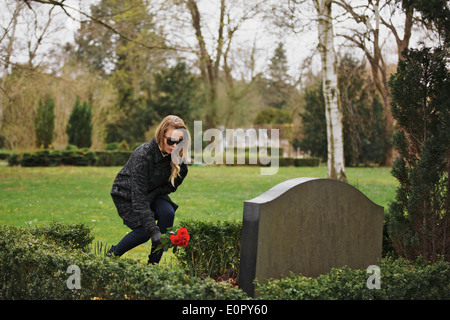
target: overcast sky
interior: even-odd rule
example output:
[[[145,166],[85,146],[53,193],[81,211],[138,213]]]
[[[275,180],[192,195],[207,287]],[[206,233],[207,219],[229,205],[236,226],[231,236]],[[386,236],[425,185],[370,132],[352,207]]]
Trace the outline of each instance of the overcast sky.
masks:
[[[256,71],[261,73],[266,70],[275,49],[280,41],[284,43],[289,65],[289,73],[294,81],[299,77],[301,66],[305,59],[317,50],[317,27],[314,18],[314,10],[311,5],[298,14],[305,30],[298,33],[290,32],[288,28],[283,29],[275,27],[270,17],[258,16],[254,19],[247,20],[238,31],[233,39],[233,46],[234,50],[231,57],[236,78],[248,71],[246,63],[254,43],[256,46],[256,54],[257,58]],[[54,29],[50,37],[45,40],[45,44],[39,49],[38,54],[47,56],[46,59],[52,59],[51,49],[65,43],[74,41],[73,35],[79,27],[79,20],[87,18],[72,10],[67,10],[75,19],[71,19],[61,9],[56,8],[57,13],[52,24]],[[198,0],[198,6],[204,20],[203,33],[208,46],[212,48],[215,44],[218,26],[217,26],[220,9],[220,1]],[[189,25],[189,16],[187,12],[183,17],[186,22],[186,29],[180,29],[179,22],[172,25],[163,24],[163,26],[167,33],[172,36],[171,40],[183,46],[188,44],[195,49],[197,44],[194,32]],[[383,44],[385,57],[388,63],[397,63],[396,47],[393,36],[389,36],[386,28],[381,27],[380,32],[385,43]],[[347,47],[342,37],[335,37],[335,47],[337,51],[345,51],[350,52],[359,58],[363,57],[361,50]],[[88,13],[90,4],[97,0],[69,0],[64,3]],[[335,34],[345,31],[356,24],[348,21],[344,21],[335,25]],[[423,38],[422,33],[415,32],[411,41],[411,47],[417,46],[417,42]],[[2,10],[0,16],[2,27],[9,21],[7,10]],[[315,70],[320,70],[320,60],[317,53],[312,61],[312,65]],[[18,33],[27,34],[30,27],[22,23],[19,27]],[[400,14],[393,17],[397,25],[401,26],[403,22],[402,15]],[[238,6],[232,8],[232,14],[240,15],[242,8]],[[27,41],[23,41],[17,52],[24,52]],[[44,14],[51,7],[45,4],[42,9]],[[11,0],[0,0],[3,7]],[[335,14],[339,15],[338,8],[334,7]],[[20,62],[20,53],[16,58],[16,62]],[[241,4],[246,2],[242,0],[234,0]],[[375,27],[375,19],[370,20]],[[277,1],[272,0],[272,4],[276,5]],[[364,28],[363,24],[357,27]],[[41,19],[43,24],[46,19]],[[211,54],[214,50],[209,50]]]

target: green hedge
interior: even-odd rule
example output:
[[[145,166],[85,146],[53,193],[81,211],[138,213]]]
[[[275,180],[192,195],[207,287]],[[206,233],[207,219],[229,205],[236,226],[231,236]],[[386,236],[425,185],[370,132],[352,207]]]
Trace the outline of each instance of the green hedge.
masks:
[[[45,149],[32,152],[13,153],[9,156],[8,161],[9,165],[20,165],[25,167],[44,166],[72,165],[77,166],[92,166],[96,164],[98,159],[95,153],[88,149],[66,150],[49,150]]]
[[[133,151],[114,150],[96,151],[92,151],[88,149],[75,149],[71,147],[65,150],[39,150],[31,152],[16,153],[14,152],[8,155],[8,161],[9,165],[20,165],[25,167],[38,166],[56,166],[61,165],[88,166],[123,166],[128,160]],[[294,166],[298,167],[305,166],[320,166],[320,158],[306,158],[300,159],[279,157],[279,166]],[[248,150],[246,150],[245,157],[245,165],[251,165]],[[235,152],[232,165],[240,166],[237,163],[237,155]],[[262,166],[258,155],[257,160],[256,166]],[[223,164],[226,164],[226,154],[224,153]]]
[[[38,166],[54,166],[63,165],[86,166],[123,166],[128,160],[131,155],[132,151],[97,151],[95,152],[88,149],[72,149],[68,150],[40,150],[32,152],[14,153],[9,156],[8,161],[9,165],[20,165],[25,167]]]
[[[284,166],[307,167],[316,167],[320,165],[321,159],[312,157],[313,158],[291,158],[285,157],[287,158],[280,158],[279,161],[279,165],[283,167]]]
[[[122,166],[126,164],[132,153],[131,151],[120,151],[116,150],[114,151],[96,151],[96,156],[97,154],[98,160],[95,166]]]
[[[118,259],[108,258],[92,253],[86,252],[90,237],[85,228],[75,225],[63,225],[55,224],[47,228],[26,228],[22,229],[6,226],[0,227],[0,300],[9,299],[152,299],[246,299],[246,295],[241,290],[233,288],[229,285],[215,282],[211,279],[201,280],[200,278],[187,276],[181,268],[172,268],[172,266],[149,266],[140,262],[122,258]],[[67,268],[72,265],[80,267],[81,283],[81,289],[68,289],[67,282],[72,273],[67,273]],[[75,238],[81,240],[83,249],[79,249],[80,244],[75,245]],[[79,232],[74,231],[78,228]]]
[[[181,250],[177,251],[176,255],[182,266],[192,275],[204,278],[209,277],[216,279],[220,277],[225,278],[235,278],[239,269],[241,236],[242,223],[239,221],[216,221],[214,222],[208,221],[185,220],[180,222],[180,227],[186,227],[191,237],[188,246]]]
[[[10,155],[10,152],[8,150],[4,150],[0,149],[0,160],[7,160]]]
[[[367,280],[371,274],[364,270],[353,270],[347,267],[334,269],[329,273],[313,278],[293,274],[280,280],[270,280],[266,284],[258,284],[258,290],[261,299],[284,300],[414,300],[439,299],[446,300],[450,299],[450,263],[442,261],[432,264],[420,260],[413,262],[403,259],[385,259],[379,265],[381,275],[380,289],[368,289]]]
[[[53,223],[49,226],[18,228],[7,226],[0,226],[0,299],[194,299],[245,299],[249,298],[240,290],[232,287],[228,284],[218,283],[210,278],[227,273],[235,277],[239,264],[241,223],[234,221],[205,222],[189,220],[180,224],[188,229],[191,236],[189,246],[175,254],[184,267],[168,265],[149,266],[141,262],[124,258],[106,258],[102,255],[91,252],[93,238],[90,229],[82,224],[71,224]],[[284,300],[323,299],[337,300],[396,299],[450,299],[450,263],[442,261],[431,263],[420,260],[413,262],[402,259],[384,259],[379,265],[381,273],[381,282],[380,289],[368,289],[366,283],[371,274],[363,270],[353,270],[347,267],[337,268],[326,274],[313,278],[293,274],[289,277],[278,280],[269,280],[266,284],[257,283],[259,299],[273,300],[278,299]],[[67,272],[67,268],[72,265],[79,266],[81,274],[81,289],[71,289],[67,288],[67,281],[72,274]]]
[[[87,252],[91,249],[92,242],[95,238],[91,233],[91,229],[83,224],[66,224],[59,222],[52,222],[49,226],[31,227],[27,230],[30,234],[43,239],[54,243],[57,245],[71,249],[75,249]]]

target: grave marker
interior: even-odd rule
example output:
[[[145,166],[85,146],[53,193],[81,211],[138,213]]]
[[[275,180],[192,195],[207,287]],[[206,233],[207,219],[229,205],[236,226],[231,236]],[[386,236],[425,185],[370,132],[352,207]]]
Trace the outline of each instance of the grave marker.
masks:
[[[346,183],[335,180],[311,178],[296,178],[280,183],[258,197],[244,202],[239,285],[249,296],[255,296],[253,280],[257,279],[261,282],[269,278],[278,278],[289,275],[291,271],[311,278],[328,272],[334,267],[348,266],[352,268],[365,269],[370,265],[376,265],[381,258],[384,208],[374,203],[357,189]]]

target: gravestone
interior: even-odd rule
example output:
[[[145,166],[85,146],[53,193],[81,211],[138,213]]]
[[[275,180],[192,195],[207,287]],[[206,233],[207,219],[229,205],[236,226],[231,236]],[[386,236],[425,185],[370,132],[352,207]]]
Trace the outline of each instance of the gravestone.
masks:
[[[346,183],[335,180],[311,178],[296,178],[281,183],[259,196],[244,203],[239,281],[239,285],[249,296],[254,296],[255,292],[253,281],[257,278],[262,284],[265,279],[289,276],[291,271],[309,277],[314,277],[329,272],[333,267],[338,268],[346,265],[355,269],[365,269],[370,265],[376,265],[381,258],[382,250],[383,216],[383,208],[374,203],[357,189]]]

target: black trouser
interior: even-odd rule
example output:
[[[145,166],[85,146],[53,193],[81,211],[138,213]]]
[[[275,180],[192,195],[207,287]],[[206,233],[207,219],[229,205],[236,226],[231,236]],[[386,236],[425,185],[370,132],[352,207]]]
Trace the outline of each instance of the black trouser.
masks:
[[[172,205],[167,201],[157,197],[152,204],[152,209],[155,214],[155,219],[162,235],[168,230],[166,229],[173,226],[175,211]],[[114,254],[120,256],[137,246],[150,240],[150,234],[144,227],[140,226],[135,228],[124,237],[114,248]],[[151,253],[149,256],[149,263],[159,263],[162,256],[163,251],[160,250],[156,253]],[[152,251],[155,249],[153,246]]]

